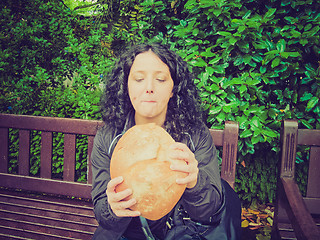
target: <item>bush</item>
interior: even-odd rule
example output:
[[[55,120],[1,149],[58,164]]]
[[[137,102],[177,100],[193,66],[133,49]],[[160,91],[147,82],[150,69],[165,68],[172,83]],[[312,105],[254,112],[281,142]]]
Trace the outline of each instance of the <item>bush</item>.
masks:
[[[319,100],[320,94],[319,81],[320,73],[319,62],[320,46],[319,42],[320,24],[320,8],[319,1],[263,1],[241,0],[232,1],[190,0],[188,1],[173,1],[170,10],[176,13],[169,19],[163,16],[169,16],[165,1],[152,1],[145,5],[146,14],[153,23],[154,29],[150,37],[169,43],[173,49],[177,49],[183,58],[188,61],[196,78],[196,82],[200,90],[204,108],[208,114],[208,126],[219,127],[227,120],[239,121],[240,126],[239,163],[243,163],[246,167],[238,166],[236,190],[245,202],[250,202],[254,199],[264,202],[271,202],[275,199],[276,176],[276,167],[279,156],[279,132],[282,119],[299,118],[300,127],[313,128],[320,128],[319,112],[320,108]],[[155,27],[160,25],[165,26],[167,30],[164,35],[161,30]],[[302,174],[298,174],[298,181],[304,186],[305,179],[301,178]]]

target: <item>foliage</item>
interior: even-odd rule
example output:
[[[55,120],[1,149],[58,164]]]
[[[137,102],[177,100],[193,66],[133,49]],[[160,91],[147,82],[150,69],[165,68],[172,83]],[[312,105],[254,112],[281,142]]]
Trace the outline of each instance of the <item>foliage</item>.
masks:
[[[224,121],[229,120],[239,121],[240,127],[239,162],[245,162],[246,168],[238,167],[236,190],[244,200],[250,201],[256,197],[263,202],[268,201],[272,202],[274,198],[276,178],[276,164],[279,157],[279,131],[282,119],[293,118],[299,119],[302,126],[309,128],[320,128],[319,112],[320,108],[319,100],[320,94],[319,81],[320,77],[319,58],[320,48],[319,39],[320,27],[319,1],[253,1],[249,0],[223,1],[191,0],[187,1],[174,1],[174,8],[183,6],[183,10],[176,13],[170,20],[166,21],[168,9],[163,7],[168,2],[164,1],[150,1],[145,10],[158,13],[149,15],[154,27],[158,25],[153,22],[158,21],[167,28],[166,34],[155,30],[153,38],[169,43],[173,49],[178,49],[182,57],[190,63],[192,70],[196,77],[196,82],[200,90],[204,108],[208,114],[208,126],[221,127]]]
[[[280,0],[236,0],[232,1],[220,0],[170,0],[98,1],[103,7],[100,14],[86,17],[77,14],[60,1],[5,1],[1,1],[1,15],[0,90],[1,112],[50,116],[100,119],[98,104],[102,79],[123,47],[133,43],[155,41],[167,44],[181,55],[189,64],[200,92],[209,127],[221,128],[226,120],[238,121],[240,128],[239,151],[238,155],[239,161],[237,175],[236,190],[244,202],[250,202],[254,199],[264,202],[275,200],[276,167],[279,156],[279,132],[282,119],[299,118],[300,127],[311,128],[320,128],[320,70],[319,63],[320,45],[319,41],[320,29],[320,1]],[[298,155],[299,166],[297,170],[298,180],[303,186],[306,182],[304,174],[305,169],[304,158],[306,151],[302,150]],[[57,152],[55,167],[59,172],[63,161]],[[80,161],[77,171],[81,172],[85,159]],[[84,174],[78,173],[80,180]],[[85,155],[85,149],[79,155]],[[60,138],[56,136],[58,143]]]
[[[107,60],[111,53],[101,46],[101,42],[104,41],[103,30],[93,28],[89,19],[83,18],[75,15],[59,1],[1,1],[1,20],[0,85],[0,92],[1,112],[7,113],[91,119],[99,118],[99,109],[100,83],[104,73],[113,62]],[[40,133],[33,133],[31,137],[31,164],[30,174],[39,175],[40,147]],[[63,146],[62,136],[54,136],[54,144],[58,149],[54,149],[53,166],[53,174],[61,177],[63,162],[62,154]],[[86,167],[87,156],[78,158],[81,163],[77,165],[77,170]],[[12,156],[10,171],[17,172],[16,166],[17,156]],[[86,170],[79,174],[78,180],[83,180],[86,174]],[[16,142],[16,136],[11,141]],[[78,148],[82,148],[80,143]]]

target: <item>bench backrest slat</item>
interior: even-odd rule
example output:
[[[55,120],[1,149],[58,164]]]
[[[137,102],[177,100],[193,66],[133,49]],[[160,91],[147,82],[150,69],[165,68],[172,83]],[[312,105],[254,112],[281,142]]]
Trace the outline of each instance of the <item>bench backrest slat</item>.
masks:
[[[215,143],[217,147],[221,145],[223,148],[222,158],[221,173],[221,177],[228,182],[231,187],[234,188],[235,180],[235,173],[237,156],[238,134],[238,124],[233,122],[228,121],[225,123],[225,127],[222,133],[222,137],[216,138],[218,137],[213,134],[214,141],[216,139],[223,140],[221,142]]]
[[[320,198],[320,189],[319,185],[320,181],[320,173],[319,175],[320,167],[320,130],[314,129],[298,129],[297,132],[297,144],[300,145],[310,146],[309,157],[309,168],[308,177],[307,192],[306,197],[313,198]]]
[[[41,154],[40,158],[41,158],[40,172],[40,176],[43,178],[51,178],[52,166],[52,147],[53,141],[52,132],[42,131],[41,136]]]
[[[27,175],[29,175],[30,161],[29,162],[30,156],[30,131],[28,130],[20,130],[19,133],[19,150],[18,167],[18,171],[19,175],[29,176]]]
[[[75,174],[76,154],[76,135],[72,134],[65,134],[64,137],[64,166],[63,177],[64,181],[74,181],[75,179]]]
[[[16,115],[8,114],[0,114],[0,127],[7,128],[32,130],[56,132],[77,134],[90,135],[94,136],[98,127],[103,123],[101,121],[91,120],[76,119],[66,118],[44,117],[38,116]]]
[[[9,136],[9,132],[8,128],[0,128],[0,173],[7,173],[8,169],[8,153],[9,145],[8,147],[9,142],[8,140]]]
[[[320,198],[320,189],[319,185],[320,181],[320,173],[319,175],[320,167],[320,147],[316,146],[318,147],[313,146],[310,150],[310,160],[309,165],[308,182],[307,193],[307,197],[314,198]]]
[[[88,151],[87,168],[87,180],[88,184],[92,184],[92,170],[91,159],[91,155],[93,147],[94,140],[94,136],[88,136]]]

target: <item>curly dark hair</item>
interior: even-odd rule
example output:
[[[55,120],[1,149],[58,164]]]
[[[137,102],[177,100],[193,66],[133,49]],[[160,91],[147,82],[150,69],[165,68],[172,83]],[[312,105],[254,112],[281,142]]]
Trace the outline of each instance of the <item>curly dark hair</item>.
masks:
[[[173,95],[169,101],[166,118],[164,125],[169,134],[177,141],[181,140],[183,133],[197,130],[203,125],[202,120],[202,113],[199,95],[191,73],[186,62],[176,53],[163,45],[153,43],[136,45],[132,47],[121,56],[110,73],[106,78],[105,90],[101,99],[101,104],[103,120],[107,125],[121,130],[124,126],[125,120],[129,112],[134,110],[129,97],[127,86],[129,73],[136,56],[141,53],[146,52],[150,50],[154,53],[169,67],[170,73],[174,83],[173,91]]]

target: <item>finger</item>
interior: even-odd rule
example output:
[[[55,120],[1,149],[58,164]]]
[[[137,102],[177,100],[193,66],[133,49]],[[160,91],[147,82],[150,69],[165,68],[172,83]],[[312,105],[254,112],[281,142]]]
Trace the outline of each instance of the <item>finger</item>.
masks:
[[[176,183],[179,184],[183,185],[185,184],[189,185],[188,184],[196,181],[197,179],[197,175],[198,174],[194,173],[192,174],[191,174],[184,178],[178,178],[176,179]]]
[[[136,217],[141,215],[142,214],[138,211],[133,211],[129,209],[124,209],[126,210],[117,211],[115,214],[116,216],[121,217]]]
[[[171,150],[169,156],[173,159],[183,160],[188,163],[188,164],[193,162],[195,160],[193,152],[188,148],[188,146],[182,143],[177,142],[171,145],[170,145],[169,149]]]
[[[132,195],[132,189],[125,189],[125,190],[115,193],[111,195],[112,199],[112,201],[117,202],[121,201]]]
[[[174,150],[179,150],[183,151],[189,149],[186,144],[180,142],[176,142],[172,144],[171,144],[169,148],[169,149]]]
[[[185,152],[181,150],[175,150],[171,151],[169,156],[170,156],[171,159],[179,160],[188,161],[189,155],[191,155],[187,152]]]
[[[136,204],[136,200],[134,199],[130,199],[125,201],[120,201],[116,203],[113,204],[113,210],[122,210],[127,209],[131,207]]]
[[[124,177],[120,176],[118,177],[117,177],[113,179],[111,179],[108,183],[107,188],[107,192],[115,192],[115,190],[116,186],[123,182],[123,178]]]
[[[130,189],[126,189],[120,192],[116,192],[116,186],[122,183],[123,182],[123,178],[124,177],[120,176],[109,181],[108,185],[107,186],[106,194],[108,197],[108,201],[111,202],[117,202],[122,200],[128,197],[132,194],[132,190]]]
[[[170,165],[170,169],[174,171],[179,171],[187,173],[195,172],[196,171],[195,166],[196,165],[190,165],[178,163],[174,163]]]

